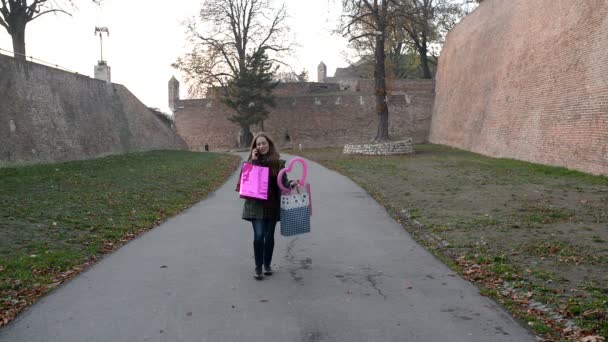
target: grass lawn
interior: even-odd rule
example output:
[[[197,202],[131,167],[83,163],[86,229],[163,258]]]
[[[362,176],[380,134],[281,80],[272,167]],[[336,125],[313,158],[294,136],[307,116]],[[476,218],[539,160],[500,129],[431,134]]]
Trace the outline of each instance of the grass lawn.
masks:
[[[361,156],[343,155],[340,148],[313,149],[290,152],[300,154],[348,176],[368,191],[419,241],[467,279],[479,284],[483,294],[493,297],[518,317],[526,321],[537,334],[553,339],[577,339],[586,334],[598,334],[608,339],[608,178],[590,175],[570,170],[505,159],[495,159],[460,150],[437,145],[425,144],[415,146],[417,153],[411,156]]]
[[[0,169],[0,326],[4,325],[25,307],[37,300],[40,296],[88,266],[102,255],[111,251],[148,229],[194,204],[221,185],[237,166],[240,159],[235,156],[213,153],[199,153],[180,151],[155,151],[114,156],[93,160]]]

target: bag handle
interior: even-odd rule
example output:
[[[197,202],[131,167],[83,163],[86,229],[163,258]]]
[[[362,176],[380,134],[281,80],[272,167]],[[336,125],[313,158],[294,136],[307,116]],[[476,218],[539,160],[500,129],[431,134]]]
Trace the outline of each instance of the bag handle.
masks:
[[[280,189],[285,193],[291,192],[290,191],[290,189],[285,188],[283,184],[282,183],[282,178],[286,171],[287,172],[291,172],[293,168],[293,165],[297,162],[301,163],[303,168],[303,173],[299,183],[303,185],[306,184],[307,170],[307,165],[306,161],[302,158],[298,157],[294,157],[289,163],[287,167],[282,169],[279,173],[277,177],[277,183]]]

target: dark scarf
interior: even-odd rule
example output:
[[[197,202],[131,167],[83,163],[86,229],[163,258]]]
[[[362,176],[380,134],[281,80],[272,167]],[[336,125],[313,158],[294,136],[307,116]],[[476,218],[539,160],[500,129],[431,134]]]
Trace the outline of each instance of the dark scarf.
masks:
[[[280,163],[278,159],[277,160],[269,159],[264,155],[259,155],[257,161],[252,161],[254,165],[266,166],[270,168],[270,176],[274,178],[275,178],[275,184],[276,182],[276,178],[280,170]]]

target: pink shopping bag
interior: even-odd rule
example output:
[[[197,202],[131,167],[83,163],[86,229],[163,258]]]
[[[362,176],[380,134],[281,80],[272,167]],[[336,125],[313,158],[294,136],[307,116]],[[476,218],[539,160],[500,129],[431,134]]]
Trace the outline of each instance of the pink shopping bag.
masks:
[[[239,188],[239,193],[241,198],[258,199],[265,200],[268,198],[269,178],[269,168],[267,167],[254,165],[246,162],[242,167]]]

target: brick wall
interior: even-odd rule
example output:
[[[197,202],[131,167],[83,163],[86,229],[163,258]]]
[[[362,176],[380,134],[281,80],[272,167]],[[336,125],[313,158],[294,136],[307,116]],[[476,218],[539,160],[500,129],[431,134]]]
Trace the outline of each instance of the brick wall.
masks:
[[[608,52],[608,2],[601,0],[574,1],[570,0],[486,0],[449,34],[439,62],[436,84],[436,97],[430,135],[430,142],[448,145],[495,157],[505,157],[576,169],[596,174],[608,174]]]
[[[430,92],[434,92],[435,84],[434,80],[400,80],[389,79],[387,82],[387,90],[390,92],[403,92],[407,93]],[[375,93],[375,82],[373,79],[365,80],[359,80],[358,88],[360,92]]]
[[[280,147],[297,147],[300,143],[305,147],[339,146],[348,143],[360,143],[369,141],[375,137],[378,120],[375,114],[375,97],[369,94],[346,93],[342,95],[315,95],[277,97],[277,106],[265,121],[263,129],[271,135]],[[176,128],[192,150],[201,150],[206,143],[211,149],[229,149],[237,146],[239,127],[226,119],[232,114],[230,109],[214,99],[178,100],[179,109],[175,112]],[[398,139],[410,137],[416,142],[427,142],[434,97],[434,93],[417,93],[389,96],[389,128],[391,137]],[[252,131],[260,131],[262,127],[254,127]]]
[[[304,82],[285,82],[287,83],[280,82],[272,93],[277,96],[300,96],[310,94],[315,94],[333,92],[339,91],[339,84],[335,83]],[[205,98],[219,98],[222,94],[220,87],[210,87],[207,91]]]
[[[54,162],[90,158],[110,154],[162,149],[182,149],[187,147],[181,138],[165,123],[155,115],[124,86],[116,84],[110,84],[81,75],[71,73],[29,62],[15,60],[11,57],[0,55],[0,166],[37,162]]]
[[[289,83],[280,83],[274,91],[274,94],[278,96],[285,95],[305,95],[311,93],[336,92],[340,90],[338,84],[327,83],[309,82],[291,82]]]

